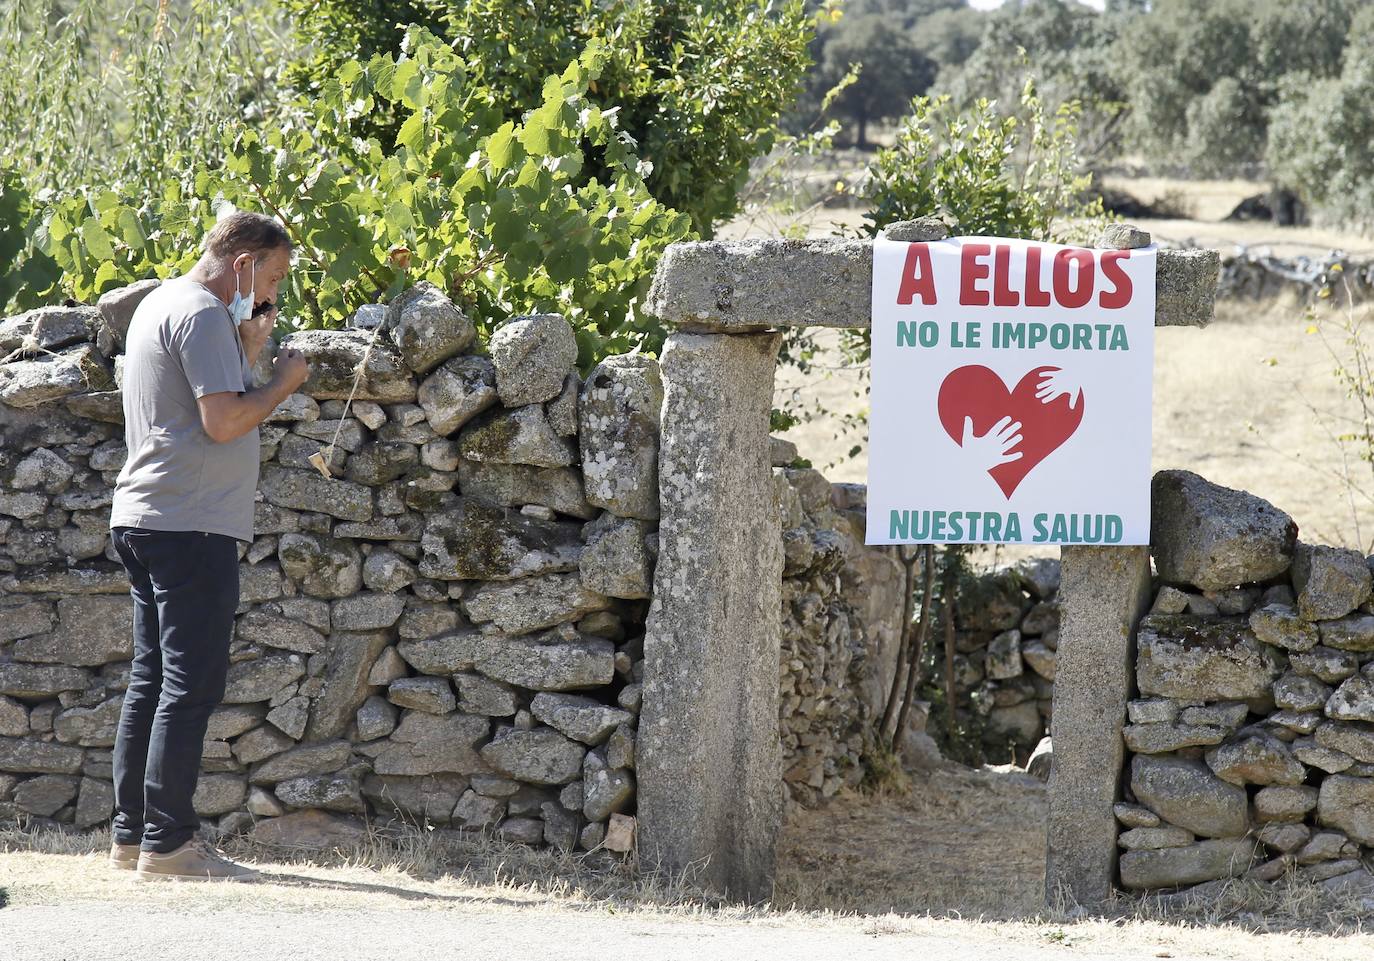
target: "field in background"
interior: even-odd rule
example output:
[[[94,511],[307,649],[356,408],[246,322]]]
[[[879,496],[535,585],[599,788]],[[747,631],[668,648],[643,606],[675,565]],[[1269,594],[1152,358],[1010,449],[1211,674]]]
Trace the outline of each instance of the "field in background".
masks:
[[[1268,188],[1260,182],[1240,180],[1214,180],[1184,181],[1154,177],[1108,177],[1102,179],[1104,187],[1124,191],[1143,203],[1177,208],[1185,217],[1174,219],[1150,219],[1141,223],[1159,240],[1181,245],[1208,247],[1226,252],[1238,246],[1264,249],[1276,256],[1319,255],[1334,249],[1357,254],[1374,254],[1374,238],[1320,226],[1304,227],[1278,227],[1268,222],[1246,221],[1227,221],[1223,219],[1244,199],[1264,192]]]
[[[1351,499],[1346,472],[1367,492],[1374,488],[1369,466],[1347,456],[1333,438],[1354,408],[1332,372],[1335,364],[1321,337],[1308,333],[1302,307],[1294,303],[1221,302],[1215,323],[1204,329],[1161,328],[1157,332],[1154,391],[1153,468],[1185,468],[1223,485],[1249,490],[1293,515],[1305,539],[1374,550],[1374,509]],[[833,330],[815,334],[821,350],[815,369],[805,375],[785,366],[778,369],[776,406],[796,397],[803,409],[821,408],[824,412],[784,435],[833,481],[866,481],[866,432],[844,431],[844,417],[866,411],[867,399],[859,373],[844,366]],[[1161,239],[1229,250],[1234,243],[1271,246],[1277,254],[1320,253],[1330,249],[1374,253],[1374,240],[1312,228],[1281,228],[1269,223],[1141,220],[1140,225]],[[722,237],[772,236],[789,223],[803,223],[809,236],[827,237],[839,229],[855,230],[864,218],[861,210],[821,208],[801,218],[742,218],[722,231]],[[1259,185],[1238,181],[1197,184],[1197,212],[1228,212],[1240,198],[1260,190]],[[1155,180],[1118,183],[1148,202],[1195,185]],[[854,444],[861,448],[856,456],[847,456]]]

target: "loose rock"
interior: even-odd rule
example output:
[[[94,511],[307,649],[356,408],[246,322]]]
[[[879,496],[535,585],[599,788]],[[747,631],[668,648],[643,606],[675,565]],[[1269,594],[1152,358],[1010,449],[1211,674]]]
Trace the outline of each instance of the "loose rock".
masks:
[[[1282,742],[1274,738],[1256,735],[1222,745],[1207,752],[1206,759],[1208,765],[1221,779],[1237,785],[1254,784],[1300,785],[1306,777],[1305,769]]]
[[[1188,584],[1206,590],[1218,590],[1267,580],[1285,572],[1292,563],[1298,529],[1290,517],[1254,495],[1213,484],[1188,471],[1162,471],[1156,474],[1152,483],[1152,551],[1161,579],[1174,584]]]
[[[442,362],[466,350],[473,342],[476,333],[474,323],[436,287],[426,281],[421,281],[398,295],[387,307],[384,323],[389,338],[407,367],[419,374],[425,374]]]
[[[657,361],[644,355],[619,355],[606,358],[591,373],[583,387],[579,411],[579,432],[586,496],[589,503],[606,509],[619,516],[648,520],[658,519],[658,436],[660,411],[663,403],[663,385]]]
[[[1246,700],[1266,696],[1282,669],[1281,659],[1270,648],[1259,643],[1242,619],[1199,619],[1186,615],[1150,615],[1141,622],[1138,638],[1137,682],[1143,693],[1189,700]]]
[[[460,452],[465,459],[483,463],[521,464],[547,468],[568,467],[576,461],[571,444],[556,432],[548,421],[542,408],[535,404],[510,410],[499,410],[480,418],[465,428],[459,436]]]
[[[618,726],[632,720],[633,716],[627,711],[610,707],[584,696],[543,692],[536,695],[531,704],[531,710],[535,718],[552,727],[569,737],[591,746],[595,746],[606,742]]]
[[[583,757],[586,749],[551,728],[540,727],[529,731],[510,730],[497,735],[491,743],[481,749],[481,757],[494,768],[520,780],[535,784],[558,785],[574,780],[581,772]]]
[[[474,623],[493,623],[502,630],[511,634],[525,634],[562,623],[576,620],[591,612],[609,609],[610,603],[607,598],[583,588],[577,574],[549,574],[510,582],[481,584],[463,601],[463,610]]]
[[[1275,603],[1264,606],[1250,614],[1249,624],[1256,637],[1263,642],[1297,652],[1309,651],[1319,643],[1319,633],[1315,626],[1300,618],[1290,605]]]
[[[1336,828],[1352,839],[1364,845],[1374,845],[1374,780],[1337,774],[1329,776],[1322,781],[1317,807],[1317,821],[1324,826]]]
[[[491,361],[485,358],[464,356],[447,361],[424,381],[418,391],[417,398],[430,426],[437,434],[447,436],[461,428],[477,415],[496,404],[499,400],[495,384],[495,371]]]
[[[1241,875],[1249,869],[1257,854],[1256,842],[1248,839],[1204,840],[1185,847],[1172,847],[1155,850],[1128,851],[1122,855],[1119,862],[1122,884],[1129,889],[1149,889],[1196,883]]]

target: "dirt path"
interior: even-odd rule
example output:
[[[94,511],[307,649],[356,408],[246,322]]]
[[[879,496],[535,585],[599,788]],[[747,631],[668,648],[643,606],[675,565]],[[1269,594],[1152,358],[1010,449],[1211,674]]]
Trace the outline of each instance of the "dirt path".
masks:
[[[585,912],[549,911],[534,913],[501,906],[449,906],[423,911],[376,910],[295,914],[259,910],[187,914],[167,905],[136,912],[100,903],[10,908],[0,913],[0,958],[33,961],[80,958],[84,961],[292,961],[305,958],[335,961],[435,961],[452,958],[479,958],[485,961],[532,958],[644,957],[662,961],[824,958],[866,959],[919,957],[931,961],[970,961],[994,958],[1001,950],[994,940],[938,936],[889,929],[865,920],[819,925],[772,921],[728,922],[689,918],[613,917]],[[1027,961],[1063,957],[1063,948],[1020,946],[1016,956]],[[1079,953],[1082,958],[1122,958],[1118,952]]]
[[[777,904],[755,908],[709,902],[671,885],[651,889],[613,872],[586,872],[564,860],[488,845],[466,863],[441,865],[423,842],[378,863],[376,851],[333,866],[256,861],[266,880],[252,885],[142,884],[102,863],[108,834],[62,839],[0,834],[0,961],[374,961],[438,961],[442,959],[649,958],[666,961],[920,958],[924,961],[1051,961],[1132,961],[1149,958],[1285,961],[1304,956],[1330,961],[1354,961],[1374,956],[1374,937],[1360,932],[1360,918],[1349,906],[1315,905],[1304,891],[1278,891],[1263,902],[1239,886],[1180,919],[1158,920],[1158,909],[1132,902],[1112,906],[1112,917],[1094,918],[1039,909],[1040,867],[1044,841],[1044,791],[1020,776],[954,769],[923,776],[909,790],[872,797],[844,796],[823,810],[793,812],[780,846]]]
[[[951,914],[998,919],[1024,918],[1038,913],[1043,899],[1046,805],[1044,784],[1024,774],[1004,774],[957,768],[921,775],[909,790],[872,797],[849,795],[838,804],[814,811],[793,811],[780,845],[780,870],[776,900],[783,905],[869,914]]]

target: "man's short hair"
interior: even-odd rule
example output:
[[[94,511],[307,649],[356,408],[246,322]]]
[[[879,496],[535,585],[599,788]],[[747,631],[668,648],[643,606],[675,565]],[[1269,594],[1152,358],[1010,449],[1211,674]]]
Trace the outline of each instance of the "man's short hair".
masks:
[[[256,261],[260,263],[264,253],[280,248],[293,249],[291,239],[283,225],[274,218],[249,211],[235,211],[217,222],[205,237],[205,248],[212,255],[219,258],[230,258],[244,252],[251,253]]]

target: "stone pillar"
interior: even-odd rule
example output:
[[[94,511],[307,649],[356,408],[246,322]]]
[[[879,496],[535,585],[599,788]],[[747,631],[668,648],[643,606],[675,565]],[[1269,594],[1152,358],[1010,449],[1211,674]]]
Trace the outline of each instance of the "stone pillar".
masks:
[[[1117,858],[1117,827],[1112,806],[1119,800],[1124,748],[1122,737],[1127,702],[1133,691],[1136,626],[1150,604],[1149,547],[1062,547],[1062,577],[1059,591],[1060,631],[1051,728],[1054,758],[1050,783],[1046,875],[1046,902],[1053,905],[1064,894],[1083,905],[1097,905],[1109,897],[1114,884]]]
[[[1119,798],[1124,749],[1122,738],[1127,702],[1134,688],[1135,629],[1150,602],[1150,555],[1148,547],[1067,547],[1062,548],[1062,578],[1059,596],[1061,624],[1052,713],[1053,772],[1049,787],[1049,814],[1046,869],[1046,903],[1052,905],[1064,894],[1083,905],[1097,905],[1109,897],[1115,881],[1117,861],[1117,826],[1112,806]],[[1096,246],[1108,249],[1130,249],[1150,245],[1150,234],[1129,224],[1112,224],[1107,227]]]
[[[776,838],[782,815],[781,749],[778,723],[782,556],[780,522],[773,494],[768,438],[778,334],[675,334],[669,336],[661,360],[664,394],[661,422],[659,554],[645,640],[644,697],[637,741],[639,852],[642,866],[674,873],[700,868],[700,881],[733,897],[757,902],[772,896]]]

